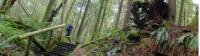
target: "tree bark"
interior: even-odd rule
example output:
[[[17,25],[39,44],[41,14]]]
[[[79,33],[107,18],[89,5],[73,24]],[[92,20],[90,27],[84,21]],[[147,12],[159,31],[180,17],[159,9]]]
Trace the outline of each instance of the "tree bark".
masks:
[[[88,0],[85,10],[85,11],[83,15],[82,20],[80,24],[80,26],[77,33],[77,38],[80,38],[84,27],[83,25],[85,21],[85,19],[87,15],[89,7],[91,0]]]
[[[42,22],[46,22],[50,17],[52,13],[53,8],[56,2],[56,0],[50,0],[47,8],[44,16],[42,20],[40,21]]]
[[[4,0],[2,6],[1,5],[1,10],[6,10],[4,9],[9,6],[6,5],[8,4],[8,0]]]
[[[104,6],[105,6],[103,10],[103,14],[102,19],[100,23],[100,27],[98,33],[100,33],[100,31],[101,31],[104,20],[106,13],[107,6],[108,2],[108,0],[106,0],[106,2]],[[98,35],[98,37],[99,37],[99,36]]]
[[[119,22],[122,9],[123,1],[125,0],[121,0],[118,8],[118,15],[117,13],[116,18],[115,29],[119,28],[118,27],[118,24]]]
[[[63,7],[62,10],[64,10],[66,2],[66,0],[63,0],[57,8],[51,11],[51,13],[49,19],[47,20],[49,23],[53,21],[53,19],[58,13],[61,8],[62,7]],[[53,34],[53,30],[50,30],[47,35],[46,48],[48,48],[51,42],[51,38]],[[62,21],[61,24],[65,24],[63,23],[64,17],[63,19],[64,14],[63,16],[64,12],[65,11],[62,11],[61,20]],[[64,33],[63,34],[64,29],[62,28],[60,29],[63,29],[61,32],[60,40],[62,38]],[[48,23],[48,25],[49,25],[49,24]]]
[[[184,0],[181,0],[181,6],[180,4],[181,8],[180,6],[179,18],[178,17],[179,21],[178,19],[178,24],[181,25],[182,20],[181,20],[183,13],[182,14],[184,7]]]
[[[126,14],[124,18],[123,27],[123,28],[127,27],[129,23],[129,19],[131,15],[131,10],[130,12],[132,0],[128,0],[127,5]]]
[[[67,0],[63,0],[62,3],[63,6],[61,16],[61,23],[59,24],[65,24],[66,23],[65,20],[65,16],[63,15],[65,15],[64,11],[65,13],[65,6],[66,8],[65,4],[66,5],[65,1]],[[60,38],[59,40],[62,41],[64,40],[65,34],[64,35],[65,31],[65,27],[61,28],[61,30],[60,35],[61,33]]]
[[[186,26],[186,9],[184,9],[183,15],[184,19],[183,17],[184,20],[183,21],[184,24],[182,25]]]
[[[73,0],[71,7],[70,7],[68,12],[67,13],[65,18],[68,19],[70,16],[72,9],[73,8],[76,1],[77,0]],[[66,19],[65,22],[67,22]]]
[[[4,0],[2,5],[0,9],[0,13],[6,13],[6,11],[10,9],[14,4],[17,0]]]
[[[25,51],[25,55],[23,56],[29,56],[29,52],[31,49],[31,43],[33,39],[31,35],[30,38],[29,36],[27,43],[28,41],[28,44]]]
[[[79,22],[81,19],[80,18],[82,14],[83,7],[80,8],[82,9],[80,9],[78,17],[74,28],[75,28],[73,31],[72,37],[74,38],[74,34],[75,36],[77,32],[77,30],[79,27],[78,28]],[[84,3],[85,2],[80,3],[83,5]],[[84,0],[84,1],[85,1],[86,0]]]
[[[97,30],[97,29],[99,25],[101,14],[103,6],[105,0],[102,0],[101,3],[100,10],[99,8],[97,19],[95,23],[95,24],[92,36],[92,41],[94,39],[95,35],[98,35]]]
[[[169,8],[168,6],[169,14],[169,18],[174,24],[175,22],[176,10],[176,0],[168,0],[168,4]]]

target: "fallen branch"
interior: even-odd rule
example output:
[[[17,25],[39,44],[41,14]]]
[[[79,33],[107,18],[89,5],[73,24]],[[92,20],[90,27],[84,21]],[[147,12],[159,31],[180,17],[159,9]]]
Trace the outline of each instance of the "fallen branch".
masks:
[[[54,29],[61,28],[65,26],[67,24],[60,24],[62,25],[58,25],[47,28],[36,31],[35,31],[21,35],[17,35],[10,37],[6,40],[0,43],[0,46],[4,45],[5,43],[9,42],[14,39],[18,38],[19,39],[25,39],[29,37],[27,36],[31,36],[42,32],[48,31]]]
[[[48,31],[54,29],[61,28],[65,26],[67,24],[62,24],[60,25],[59,25],[47,28],[35,31],[21,35],[17,35],[17,38],[22,39],[28,38],[28,36],[31,36],[39,33]]]

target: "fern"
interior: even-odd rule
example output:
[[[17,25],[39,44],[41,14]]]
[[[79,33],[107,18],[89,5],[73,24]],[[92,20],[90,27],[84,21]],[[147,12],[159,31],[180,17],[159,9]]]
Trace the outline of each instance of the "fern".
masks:
[[[197,49],[198,47],[198,37],[197,36],[193,36],[191,40],[187,46],[193,50]]]
[[[180,36],[176,39],[176,43],[184,43],[184,40],[187,40],[187,36],[188,37],[192,35],[191,33],[186,33]]]
[[[198,48],[198,37],[191,33],[186,33],[182,35],[176,39],[176,43],[180,44],[181,43],[182,43],[189,48],[193,50],[194,50]]]
[[[157,33],[156,37],[157,43],[159,43],[163,42],[163,41],[168,39],[169,37],[169,35],[166,29],[167,28],[160,28],[155,32]]]
[[[17,29],[16,26],[17,28],[17,24],[15,24],[11,21],[3,20],[5,21],[0,21],[0,29],[1,27],[0,32],[1,33],[5,36],[1,37],[2,41],[1,41],[0,45],[4,45],[3,46],[0,47],[0,48],[7,47],[11,44],[7,43],[10,41],[15,41],[13,43],[17,44],[18,45],[19,43],[19,46],[23,45],[26,43],[24,41],[20,41],[16,39],[14,39],[16,38],[11,36],[13,36],[25,33],[26,32],[21,29]],[[3,44],[7,44],[5,45]]]
[[[16,35],[22,34],[25,33],[22,29],[18,29],[12,26],[12,23],[5,21],[0,21],[0,29],[1,27],[0,32],[6,34],[6,37],[10,37]]]

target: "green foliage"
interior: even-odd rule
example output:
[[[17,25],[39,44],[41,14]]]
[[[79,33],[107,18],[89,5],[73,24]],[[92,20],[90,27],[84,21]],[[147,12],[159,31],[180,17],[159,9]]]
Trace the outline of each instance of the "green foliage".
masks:
[[[139,35],[139,33],[140,29],[134,28],[132,28],[131,33],[131,34],[135,35]]]
[[[21,19],[23,23],[27,25],[28,26],[29,26],[33,29],[39,29],[44,28],[47,24],[49,22],[39,22],[39,20],[33,17],[22,17]]]
[[[86,11],[86,5],[88,0],[69,0],[67,3],[65,11],[61,11],[62,9],[58,12],[58,15],[53,18],[54,21],[49,23],[47,22],[39,22],[41,18],[43,18],[46,9],[49,1],[43,0],[22,0],[22,4],[25,9],[30,16],[28,18],[24,11],[19,5],[20,4],[16,2],[12,8],[4,10],[0,10],[0,34],[4,34],[3,38],[0,35],[0,50],[1,50],[5,47],[13,47],[13,45],[17,45],[18,47],[23,48],[27,45],[27,40],[16,39],[16,35],[20,35],[29,32],[37,30],[42,28],[46,28],[46,26],[60,24],[61,20],[60,20],[62,12],[70,15],[65,18],[67,22],[68,23],[74,25],[75,22],[80,19],[78,23],[78,27],[74,27],[74,29],[79,27],[82,15]],[[102,12],[106,11],[105,12],[105,14],[100,33],[96,32],[92,33],[94,32],[90,29],[93,29],[94,25],[92,24],[96,23],[98,12],[101,5],[101,0],[91,0],[91,2],[89,6],[88,12],[85,19],[83,23],[82,23],[84,27],[83,28],[82,36],[80,36],[84,38],[78,39],[74,38],[76,39],[71,38],[73,42],[74,41],[79,41],[81,48],[87,49],[87,52],[84,52],[84,55],[89,55],[94,53],[95,54],[90,56],[105,56],[105,54],[109,53],[112,55],[116,55],[117,50],[120,45],[119,43],[123,43],[128,45],[132,42],[125,41],[127,40],[127,35],[132,34],[137,36],[144,37],[142,33],[140,33],[144,31],[140,31],[143,29],[132,28],[131,31],[125,32],[121,31],[121,29],[115,29],[111,26],[115,25],[111,23],[115,22],[116,16],[117,8],[118,6],[119,8],[120,0],[107,0],[107,6],[104,6],[106,2],[105,2],[103,7]],[[184,2],[184,6],[183,10],[185,10],[185,14],[182,18],[186,20],[186,25],[191,24],[193,28],[198,28],[197,26],[198,22],[197,15],[195,14],[197,10],[196,9],[194,5],[192,4],[192,0],[187,0]],[[193,33],[185,33],[176,39],[176,43],[180,44],[180,43],[194,50],[199,47],[198,46],[198,37]],[[160,28],[156,31],[151,32],[154,37],[155,34],[156,38],[156,41],[158,44],[166,40],[169,41],[169,34],[166,28],[172,26],[172,22],[170,21],[165,21],[164,24],[165,24],[163,28]],[[46,43],[46,40],[45,40],[48,35],[47,31],[33,36],[42,44]],[[127,10],[127,3],[130,1],[126,0],[123,0],[125,1],[123,4],[121,17],[119,26],[121,26],[122,21],[125,19],[122,17],[127,15],[127,13],[123,13]],[[52,44],[62,42],[57,38],[56,37],[61,34],[57,33],[60,29],[56,30],[53,30],[53,34],[52,39],[51,41],[54,43]],[[176,3],[176,18],[177,20],[180,12],[179,9],[181,4],[181,0],[177,0]],[[61,0],[57,0],[55,1],[56,5],[53,5],[54,9],[59,6],[59,4],[63,1]],[[83,7],[82,13],[78,13],[81,7]],[[71,36],[67,36],[67,37],[63,39],[67,41],[67,39]],[[96,36],[100,36],[98,37],[90,37],[94,34]],[[31,55],[35,56],[34,55],[34,54],[31,50]],[[117,39],[118,43],[113,43]],[[20,56],[23,54],[15,54]],[[49,11],[50,13],[46,13],[48,14],[52,14],[51,13],[51,11]],[[101,18],[100,16],[100,21],[102,20],[102,16]],[[126,47],[125,47],[123,44],[123,48],[128,48]],[[72,30],[76,33],[78,32],[76,31]],[[134,47],[131,44],[130,47]],[[102,13],[101,12],[101,16],[104,14]],[[78,17],[80,14],[80,18]],[[73,54],[69,55],[73,56]],[[106,7],[107,7],[105,11],[105,8]],[[91,39],[94,38],[94,40]],[[7,6],[9,5],[4,5]],[[13,18],[10,17],[12,16]],[[147,37],[149,36],[144,36]],[[20,52],[23,53],[25,52]]]
[[[199,10],[195,8],[195,3],[194,5],[192,1],[194,0],[184,0],[183,10],[185,11],[185,15],[184,15],[184,11],[182,15],[183,17],[179,18],[178,18],[180,13],[181,1],[183,0],[176,0],[176,21],[180,21],[178,19],[184,19],[185,16],[185,20],[185,22],[183,22],[184,20],[182,20],[182,22],[180,23],[186,23],[186,25],[190,23],[193,23],[193,21],[192,21],[194,16],[196,12],[195,10]]]
[[[198,47],[198,37],[191,33],[186,33],[182,35],[176,39],[176,43],[182,43],[193,50],[197,49]]]
[[[155,32],[157,33],[156,37],[157,43],[159,43],[163,42],[163,41],[168,39],[169,37],[169,35],[167,31],[166,32],[166,28],[160,28]]]
[[[189,33],[185,33],[187,34],[184,34],[178,37],[176,40],[177,43],[185,43],[183,42],[189,39],[187,38],[193,35],[194,34]]]
[[[0,29],[1,27],[0,32],[1,33],[4,35],[1,39],[2,39],[2,43],[1,41],[0,45],[6,44],[5,43],[9,45],[7,42],[12,41],[14,41],[15,44],[20,46],[24,45],[26,43],[24,41],[20,41],[14,38],[17,38],[12,36],[17,35],[19,35],[24,33],[26,32],[21,29],[15,28],[20,25],[16,24],[12,21],[7,20],[3,20],[1,21],[0,22]],[[6,46],[1,46],[1,48],[4,47],[8,47]],[[21,45],[21,44],[22,44],[23,45]]]
[[[120,31],[119,34],[120,40],[126,41],[127,37],[126,39],[126,35],[124,31]]]
[[[189,41],[187,46],[193,50],[196,50],[198,47],[198,37],[197,36],[193,36],[191,39],[191,41]]]
[[[14,43],[19,46],[22,47],[24,47],[27,43],[26,41],[28,40],[24,40],[16,39],[16,35],[20,35],[25,33],[29,31],[31,31],[42,28],[42,26],[43,28],[45,24],[44,23],[40,23],[36,20],[38,19],[31,18],[27,18],[29,17],[21,19],[24,21],[20,22],[19,22],[15,20],[12,20],[15,18],[10,18],[10,17],[5,15],[3,19],[1,20],[0,21],[0,29],[1,27],[0,32],[1,33],[4,35],[2,39],[1,37],[2,41],[0,44],[0,45],[4,45],[5,46],[0,47],[3,48],[1,47],[6,47],[5,45],[3,44],[8,44],[8,46],[10,42]]]
[[[0,32],[7,35],[4,36],[8,37],[15,36],[13,35],[18,35],[24,33],[26,33],[21,29],[14,28],[17,26],[13,25],[13,23],[12,22],[4,21],[0,21],[0,29],[1,27]],[[17,25],[17,24],[16,23],[16,25]]]

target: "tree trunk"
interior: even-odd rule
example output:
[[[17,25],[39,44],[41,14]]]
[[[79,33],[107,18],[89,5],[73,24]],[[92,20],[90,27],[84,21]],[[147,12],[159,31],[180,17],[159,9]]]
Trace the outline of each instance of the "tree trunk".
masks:
[[[49,23],[53,21],[53,17],[55,17],[58,13],[61,8],[62,7],[63,7],[62,10],[64,10],[66,2],[66,0],[63,0],[57,8],[51,11],[51,13],[49,19],[47,20]],[[51,43],[51,38],[53,34],[53,30],[50,30],[47,35],[47,41],[46,48],[49,48],[47,47],[51,48],[49,47]],[[63,36],[64,32],[63,33],[64,29],[62,27],[61,29],[62,31],[61,30],[60,40]],[[64,11],[62,11],[61,20],[62,21],[61,24],[63,24],[63,19],[64,21],[63,17]],[[48,25],[49,25],[49,24],[48,23]]]
[[[77,32],[77,30],[79,27],[78,28],[79,22],[81,19],[80,18],[82,14],[83,7],[80,8],[82,9],[80,9],[78,17],[74,28],[75,28],[73,31],[72,37],[74,38],[74,34],[75,36]],[[82,2],[82,6],[84,3],[85,2]],[[86,0],[84,0],[84,1],[85,1]]]
[[[65,16],[64,15],[66,14],[64,12],[65,12],[66,3],[65,2],[66,2],[66,0],[64,0],[62,1],[62,6],[64,7],[62,8],[62,13],[61,13],[61,24],[65,24],[67,22],[65,21]],[[64,33],[65,33],[65,27],[61,28],[61,33],[60,34],[62,34],[60,35],[60,39],[62,41],[64,40],[65,34]],[[67,39],[70,40],[70,39]],[[68,37],[69,38],[69,37]]]
[[[80,24],[80,26],[77,33],[77,38],[80,38],[84,27],[83,25],[85,21],[85,19],[87,15],[89,7],[91,0],[88,0],[85,10],[84,14],[83,15],[82,20]],[[81,38],[81,40],[82,40],[82,39]]]
[[[32,37],[31,35],[28,39],[27,43],[28,43],[25,50],[25,55],[23,56],[29,56],[30,51],[31,49],[32,43],[31,43],[33,38]]]
[[[184,19],[183,17],[184,20],[183,21],[184,24],[182,25],[186,26],[186,9],[184,9],[183,15]]]
[[[121,0],[118,8],[118,13],[116,17],[115,29],[119,28],[118,27],[118,24],[119,22],[122,9],[123,1],[125,0]]]
[[[103,10],[103,14],[102,19],[100,23],[100,27],[98,33],[100,33],[100,31],[101,31],[104,20],[106,13],[107,6],[108,2],[108,0],[106,0],[106,2],[104,6],[105,6]],[[98,35],[98,37],[99,37],[99,36]]]
[[[180,7],[181,5],[179,15],[178,20],[179,18],[178,23],[180,26],[182,21],[181,19],[183,14],[183,12],[182,14],[184,7],[184,0],[181,0],[181,4]]]
[[[131,12],[130,12],[132,0],[128,0],[127,5],[126,14],[124,18],[123,27],[123,28],[127,27],[129,23],[129,19],[131,15]]]
[[[94,39],[95,35],[98,35],[97,30],[97,29],[99,25],[101,14],[103,6],[105,0],[102,0],[101,3],[100,9],[99,9],[97,18],[95,24],[92,36],[92,41]]]
[[[42,22],[46,22],[50,17],[52,13],[53,8],[56,2],[56,0],[50,0],[47,8],[44,16],[42,20],[40,21]]]
[[[7,7],[9,6],[7,5],[9,0],[4,0],[2,6],[1,5],[1,10],[5,10],[6,6]]]
[[[68,12],[67,13],[65,18],[68,19],[70,16],[72,9],[73,8],[76,1],[77,0],[73,0],[71,7],[70,7]],[[65,22],[67,22],[66,20]]]
[[[17,0],[4,0],[2,5],[0,9],[0,13],[6,13],[6,11],[10,9],[14,4]]]
[[[169,8],[168,6],[169,14],[169,18],[174,24],[175,22],[176,10],[176,0],[168,0],[168,4]]]

